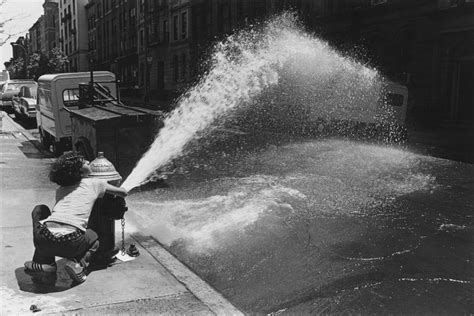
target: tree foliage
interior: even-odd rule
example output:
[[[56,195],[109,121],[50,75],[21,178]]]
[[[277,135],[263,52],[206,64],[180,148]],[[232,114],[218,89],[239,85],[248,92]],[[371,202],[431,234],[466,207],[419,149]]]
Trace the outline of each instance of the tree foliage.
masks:
[[[65,55],[61,50],[61,49],[56,47],[50,50],[49,55],[48,66],[50,74],[51,73],[56,73],[63,72],[68,62],[68,58]]]
[[[28,78],[37,80],[43,74],[63,72],[68,61],[67,57],[64,54],[59,48],[54,48],[48,53],[48,57],[41,53],[34,53],[29,56],[27,65],[26,66],[26,72],[25,74],[24,60],[22,57],[12,60],[7,69],[10,73],[12,79]]]
[[[11,61],[7,67],[7,69],[10,74],[10,78],[13,79],[25,78],[27,76],[24,72],[24,58],[23,60],[22,56]]]
[[[42,75],[49,72],[48,69],[48,61],[47,57],[42,54],[38,53],[33,53],[29,58],[29,62],[27,66],[27,78],[35,79],[36,80]]]

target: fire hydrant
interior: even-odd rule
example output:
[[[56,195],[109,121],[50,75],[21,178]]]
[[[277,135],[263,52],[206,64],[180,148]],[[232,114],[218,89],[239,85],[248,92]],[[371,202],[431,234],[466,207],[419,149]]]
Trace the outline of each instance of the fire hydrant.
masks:
[[[99,240],[99,247],[95,255],[95,262],[101,264],[107,265],[111,263],[115,260],[115,256],[119,250],[115,245],[115,220],[123,219],[123,215],[128,210],[124,199],[120,197],[115,196],[106,193],[102,198],[97,199],[94,205],[89,219],[88,226],[98,234]],[[98,152],[97,158],[90,163],[91,172],[90,177],[100,178],[105,180],[112,185],[119,186],[122,180],[122,178],[110,161],[105,158],[103,152]]]

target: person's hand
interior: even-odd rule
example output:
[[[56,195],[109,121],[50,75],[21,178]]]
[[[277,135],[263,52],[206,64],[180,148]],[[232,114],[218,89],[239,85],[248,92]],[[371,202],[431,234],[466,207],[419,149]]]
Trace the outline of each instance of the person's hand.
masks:
[[[121,187],[114,186],[108,183],[106,185],[106,192],[116,196],[125,197],[128,195],[128,191],[125,188]]]
[[[124,196],[122,197],[126,197],[128,194],[128,192],[125,188],[121,187],[120,188],[123,192]]]

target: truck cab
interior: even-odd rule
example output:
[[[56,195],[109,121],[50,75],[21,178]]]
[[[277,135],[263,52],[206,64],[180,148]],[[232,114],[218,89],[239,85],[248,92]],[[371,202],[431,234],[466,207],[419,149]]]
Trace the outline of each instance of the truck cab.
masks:
[[[92,77],[93,81],[99,83],[103,86],[115,97],[117,97],[117,89],[115,77],[113,73],[106,71],[96,71],[92,73],[85,72],[49,74],[41,76],[38,80],[38,85],[36,111],[36,119],[41,142],[48,149],[52,148],[53,153],[58,155],[64,151],[72,149],[72,135],[70,110],[79,109],[79,85],[89,83]]]

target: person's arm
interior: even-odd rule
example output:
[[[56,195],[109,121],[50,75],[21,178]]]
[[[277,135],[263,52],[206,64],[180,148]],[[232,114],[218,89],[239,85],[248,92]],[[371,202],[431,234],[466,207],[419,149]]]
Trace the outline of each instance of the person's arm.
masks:
[[[107,193],[125,198],[126,197],[128,193],[127,190],[121,187],[117,187],[108,183],[107,183],[105,188]]]

